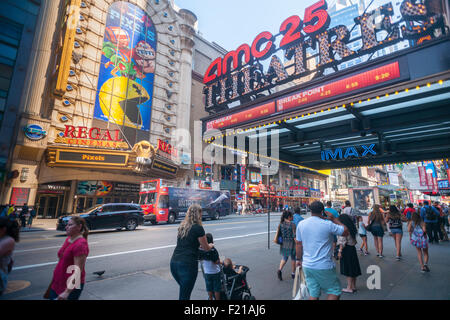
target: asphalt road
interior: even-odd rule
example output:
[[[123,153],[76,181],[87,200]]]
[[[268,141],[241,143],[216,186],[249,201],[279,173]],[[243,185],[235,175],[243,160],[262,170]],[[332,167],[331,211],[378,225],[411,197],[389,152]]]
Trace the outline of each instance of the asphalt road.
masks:
[[[89,236],[90,253],[86,266],[86,285],[80,300],[176,300],[178,296],[178,287],[170,272],[169,262],[175,246],[178,223],[171,225],[145,225],[132,232],[111,230],[92,232]],[[448,274],[450,262],[450,246],[448,242],[430,248],[430,273],[421,274],[415,250],[409,243],[406,231],[403,240],[403,261],[395,261],[394,242],[391,237],[385,236],[385,259],[379,259],[374,254],[373,240],[369,235],[369,250],[373,255],[359,257],[363,275],[358,278],[356,294],[343,294],[342,299],[346,300],[365,299],[375,300],[390,299],[450,299],[450,278]],[[275,275],[280,261],[279,247],[272,242],[268,250],[268,227],[267,216],[251,216],[243,217],[231,215],[216,221],[204,221],[204,230],[213,234],[216,246],[221,257],[230,257],[234,263],[246,265],[250,268],[247,278],[254,296],[259,300],[292,300],[292,289],[293,281],[290,277],[290,262],[286,265],[283,271],[284,280],[280,282]],[[23,233],[14,255],[15,267],[10,276],[10,284],[7,291],[0,300],[40,300],[49,283],[57,260],[57,252],[65,239],[65,234],[57,231],[41,231],[35,232]],[[367,268],[372,265],[379,266],[381,273],[381,289],[369,290],[366,283],[371,273],[367,273]],[[202,300],[207,299],[204,280],[200,271],[191,299]],[[271,215],[270,240],[273,238],[279,219],[279,215]],[[104,270],[104,275],[99,277],[92,272]],[[346,282],[345,277],[340,276],[341,283],[345,288]]]

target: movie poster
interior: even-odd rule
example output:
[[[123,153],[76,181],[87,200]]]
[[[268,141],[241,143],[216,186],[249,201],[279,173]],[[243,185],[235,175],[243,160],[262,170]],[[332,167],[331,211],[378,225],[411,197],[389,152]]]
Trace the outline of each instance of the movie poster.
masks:
[[[143,10],[128,2],[119,1],[112,4],[108,12],[104,36],[100,69],[97,88],[97,93],[94,112],[94,118],[121,127],[129,140],[135,141],[138,134],[134,133],[135,138],[127,136],[138,130],[148,132],[150,128],[151,113],[156,55],[156,30],[150,18]]]
[[[357,189],[353,189],[353,193],[354,207],[356,209],[361,213],[367,214],[370,209],[372,208],[375,203],[374,195],[374,191],[371,189],[363,189],[359,190]]]

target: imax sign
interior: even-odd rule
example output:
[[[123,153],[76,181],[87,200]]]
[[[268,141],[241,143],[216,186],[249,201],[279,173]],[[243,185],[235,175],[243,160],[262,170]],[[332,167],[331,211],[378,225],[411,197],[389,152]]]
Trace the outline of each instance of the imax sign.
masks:
[[[343,149],[344,148],[331,149],[325,150],[321,152],[321,157],[322,161],[337,160],[345,160],[352,157],[355,158],[360,158],[364,157],[377,155],[377,151],[375,149],[375,143],[370,145],[362,145],[358,147],[354,146]]]

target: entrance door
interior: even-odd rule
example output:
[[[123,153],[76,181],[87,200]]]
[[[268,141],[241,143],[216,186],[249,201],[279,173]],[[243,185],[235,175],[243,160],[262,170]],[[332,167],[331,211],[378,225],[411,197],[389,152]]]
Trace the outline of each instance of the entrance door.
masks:
[[[86,204],[86,197],[79,197],[77,198],[76,207],[76,213],[81,213],[85,210]]]
[[[48,196],[48,201],[46,213],[46,218],[51,218],[51,219],[56,217],[58,206],[58,201],[59,197],[55,196],[50,196],[49,198]]]

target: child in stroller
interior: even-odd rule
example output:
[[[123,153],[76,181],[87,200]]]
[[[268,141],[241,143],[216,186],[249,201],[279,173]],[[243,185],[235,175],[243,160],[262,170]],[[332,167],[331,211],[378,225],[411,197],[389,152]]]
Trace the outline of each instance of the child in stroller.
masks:
[[[233,265],[231,259],[226,258],[223,263],[222,272],[223,270],[223,286],[224,290],[221,294],[223,300],[255,300],[255,297],[251,295],[250,288],[246,279],[246,275],[250,268],[240,265]]]

